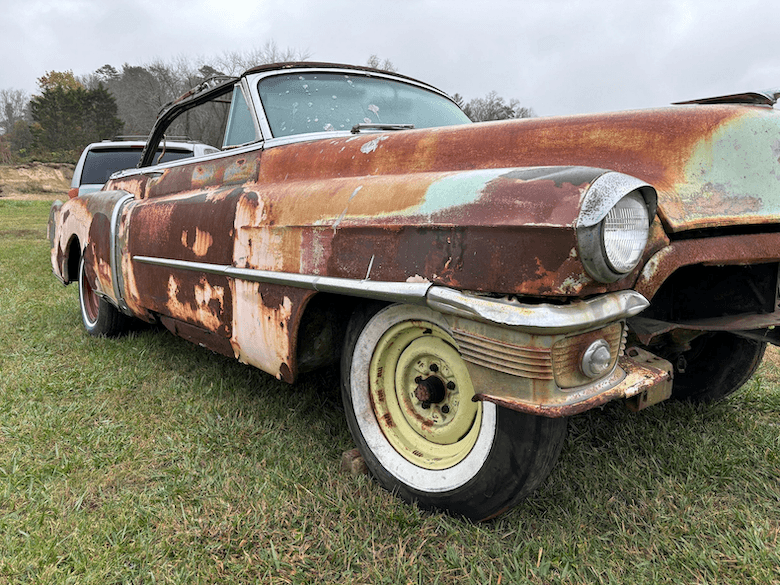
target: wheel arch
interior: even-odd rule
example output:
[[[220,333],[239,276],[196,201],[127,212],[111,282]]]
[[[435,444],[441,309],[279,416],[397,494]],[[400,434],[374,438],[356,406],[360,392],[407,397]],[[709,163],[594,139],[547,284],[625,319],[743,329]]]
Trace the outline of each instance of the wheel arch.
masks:
[[[63,261],[63,282],[70,283],[77,281],[79,276],[79,265],[83,251],[83,247],[77,235],[73,234],[70,239],[65,249],[66,255]]]
[[[308,299],[295,326],[294,334],[296,339],[295,362],[296,374],[304,373],[325,366],[337,364],[340,359],[349,322],[360,308],[368,305],[380,307],[390,303],[359,297],[319,292]]]

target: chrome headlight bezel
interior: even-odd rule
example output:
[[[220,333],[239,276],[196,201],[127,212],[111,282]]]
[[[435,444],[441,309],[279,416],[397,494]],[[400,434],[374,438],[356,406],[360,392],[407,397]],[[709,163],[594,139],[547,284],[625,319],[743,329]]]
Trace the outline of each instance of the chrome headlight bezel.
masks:
[[[642,252],[649,236],[649,229],[655,215],[657,203],[657,196],[654,188],[636,178],[616,172],[607,172],[596,179],[584,195],[576,226],[577,245],[580,259],[586,271],[594,280],[605,283],[611,283],[619,280],[634,270],[641,259]],[[628,196],[624,204],[637,210],[635,202],[643,204],[646,211],[646,221],[644,237],[638,236],[641,241],[641,249],[635,251],[629,262],[619,262],[610,258],[607,248],[607,240],[611,233],[605,224],[610,213]]]

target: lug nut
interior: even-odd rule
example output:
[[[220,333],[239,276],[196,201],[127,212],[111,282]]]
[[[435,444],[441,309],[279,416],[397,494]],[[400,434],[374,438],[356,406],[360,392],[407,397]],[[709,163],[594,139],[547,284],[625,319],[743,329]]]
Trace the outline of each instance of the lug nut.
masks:
[[[437,364],[434,363],[430,365],[430,370],[433,372],[438,372],[439,368]]]
[[[446,386],[448,390],[454,390],[456,387],[455,383],[453,381],[449,381]]]
[[[445,414],[448,414],[450,410],[448,406],[446,404],[441,407],[441,412]]]

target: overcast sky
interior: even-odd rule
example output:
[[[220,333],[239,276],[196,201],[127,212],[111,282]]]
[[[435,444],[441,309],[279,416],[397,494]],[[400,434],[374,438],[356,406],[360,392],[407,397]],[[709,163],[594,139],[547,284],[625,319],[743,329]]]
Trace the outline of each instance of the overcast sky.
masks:
[[[49,70],[71,70],[77,75],[87,74],[107,63],[119,69],[124,63],[139,65],[186,56],[206,58],[230,51],[248,51],[272,40],[278,47],[307,51],[314,60],[365,64],[371,54],[391,60],[400,72],[426,81],[451,94],[458,92],[469,100],[494,90],[507,99],[516,98],[542,116],[659,106],[686,99],[780,87],[780,5],[772,0],[650,0],[533,1],[512,0],[0,0],[0,89],[21,89],[31,94],[37,92],[36,79]]]

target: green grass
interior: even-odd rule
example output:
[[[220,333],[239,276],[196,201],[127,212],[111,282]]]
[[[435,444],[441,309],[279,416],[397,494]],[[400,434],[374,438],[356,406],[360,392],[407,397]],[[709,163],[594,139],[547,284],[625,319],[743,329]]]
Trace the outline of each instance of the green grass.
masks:
[[[82,331],[75,287],[62,287],[51,274],[46,233],[47,202],[0,202],[0,583],[670,583],[780,583],[780,360],[773,350],[753,380],[730,400],[705,410],[670,402],[633,415],[617,403],[571,419],[569,435],[558,465],[536,495],[494,522],[478,525],[409,507],[365,478],[339,471],[340,453],[353,447],[342,413],[336,371],[317,372],[292,386],[155,329],[141,329],[119,340],[93,339]]]

